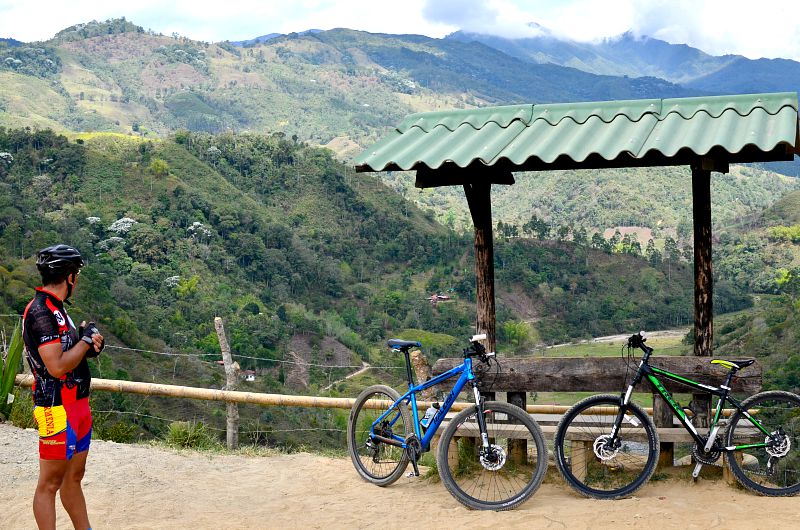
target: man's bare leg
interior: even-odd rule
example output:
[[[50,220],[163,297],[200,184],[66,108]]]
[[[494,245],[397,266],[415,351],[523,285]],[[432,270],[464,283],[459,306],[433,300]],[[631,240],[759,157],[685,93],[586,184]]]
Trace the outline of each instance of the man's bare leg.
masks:
[[[33,505],[34,516],[40,530],[54,530],[56,526],[55,496],[62,484],[65,475],[67,471],[68,461],[64,460],[50,460],[40,459],[39,464],[39,478],[34,496]]]
[[[89,450],[78,453],[75,453],[72,458],[68,462],[66,472],[63,477],[60,489],[60,496],[62,504],[69,515],[73,525],[76,530],[86,530],[90,527],[85,499],[82,491],[81,482],[84,476],[87,457]]]

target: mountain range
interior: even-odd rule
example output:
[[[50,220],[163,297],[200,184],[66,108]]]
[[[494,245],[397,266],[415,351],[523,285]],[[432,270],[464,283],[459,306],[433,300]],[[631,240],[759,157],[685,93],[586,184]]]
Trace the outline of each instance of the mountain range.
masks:
[[[638,77],[649,76],[661,78],[688,88],[714,93],[744,93],[797,91],[800,86],[800,62],[785,59],[760,59],[754,60],[738,55],[714,56],[684,44],[672,44],[665,41],[644,36],[636,36],[630,32],[594,43],[585,43],[561,39],[546,33],[542,36],[531,38],[508,39],[496,36],[458,31],[445,38],[463,42],[479,42],[500,50],[509,55],[534,63],[547,63],[570,67],[595,74]]]

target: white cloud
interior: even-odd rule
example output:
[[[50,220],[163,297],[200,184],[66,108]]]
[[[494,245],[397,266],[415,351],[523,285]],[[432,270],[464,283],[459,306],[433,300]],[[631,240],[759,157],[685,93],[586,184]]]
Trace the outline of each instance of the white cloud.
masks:
[[[439,37],[458,29],[516,37],[537,35],[527,23],[536,22],[558,34],[581,42],[614,36],[631,29],[637,34],[653,36],[675,43],[685,43],[713,54],[738,53],[753,58],[764,56],[800,59],[800,18],[797,14],[797,0],[682,0],[293,0],[177,0],[173,1],[155,0],[0,0],[0,37],[11,37],[26,41],[49,39],[59,30],[78,23],[124,16],[132,22],[165,34],[176,32],[194,39],[210,41],[246,39],[272,32],[286,33],[294,31],[340,27],[383,33],[413,33]]]
[[[390,3],[372,0],[300,0],[296,1],[274,0],[178,0],[167,2],[160,0],[138,0],[134,2],[114,0],[79,0],[68,2],[61,0],[0,0],[0,36],[26,41],[49,39],[58,31],[75,24],[124,16],[133,23],[164,34],[175,32],[199,40],[213,41],[246,39],[273,32],[282,33],[297,32],[309,29],[329,29],[340,27],[387,33],[415,33],[441,37],[454,28],[427,21],[422,15],[423,0],[408,0]]]
[[[797,0],[763,0],[757,3],[747,0],[632,0],[634,14],[631,26],[637,34],[651,36],[675,43],[686,43],[715,55],[730,53],[741,54],[751,58],[770,57],[782,57],[800,60],[800,17],[797,13]]]

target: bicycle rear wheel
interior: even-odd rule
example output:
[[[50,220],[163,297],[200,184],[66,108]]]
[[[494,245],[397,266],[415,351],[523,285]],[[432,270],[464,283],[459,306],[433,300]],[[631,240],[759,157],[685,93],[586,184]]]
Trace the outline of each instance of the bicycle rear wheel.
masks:
[[[612,395],[597,395],[584,399],[569,409],[559,424],[554,443],[558,469],[568,484],[582,495],[598,499],[615,499],[630,496],[644,485],[653,474],[658,460],[660,449],[657,431],[644,410],[632,403],[627,404],[626,414],[618,434],[619,443],[614,447],[609,444],[612,427],[621,406],[621,397]]]
[[[407,452],[401,447],[372,439],[370,433],[373,423],[385,413],[389,411],[385,418],[373,428],[375,433],[385,438],[401,437],[404,441],[412,431],[407,406],[393,404],[401,397],[394,389],[383,385],[374,385],[366,389],[356,398],[349,417],[347,429],[347,439],[348,451],[355,467],[360,476],[367,481],[380,486],[390,485],[401,477],[409,462]]]
[[[451,420],[440,438],[437,454],[437,465],[440,476],[446,488],[459,502],[472,509],[503,511],[514,508],[529,498],[539,487],[546,471],[548,459],[546,445],[540,429],[527,412],[516,406],[499,402],[486,402],[483,407],[490,447],[488,452],[483,450],[477,418],[477,407],[472,407],[460,413]]]
[[[772,447],[753,447],[727,453],[727,462],[732,472],[744,487],[761,494],[769,496],[785,496],[797,494],[800,490],[800,396],[788,392],[778,391],[769,391],[757,394],[745,400],[740,406],[746,413],[753,416],[772,436],[767,436],[750,421],[742,411],[735,412],[730,420],[726,442],[727,446],[754,444],[769,442],[774,435]]]

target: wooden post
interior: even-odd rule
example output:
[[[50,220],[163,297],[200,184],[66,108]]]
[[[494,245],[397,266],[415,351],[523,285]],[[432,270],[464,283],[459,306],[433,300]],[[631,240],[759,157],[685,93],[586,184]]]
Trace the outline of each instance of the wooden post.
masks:
[[[226,376],[226,385],[225,390],[235,390],[239,367],[238,363],[233,362],[230,350],[225,333],[223,323],[221,317],[215,317],[214,322],[223,358]],[[231,402],[227,402],[227,446],[230,451],[238,447],[238,431],[239,421],[238,404]]]
[[[527,439],[511,439],[509,442],[509,452],[512,462],[519,465],[523,465],[527,463]],[[507,401],[508,403],[521,408],[525,411],[527,404],[527,394],[524,392],[507,392]]]
[[[574,476],[579,480],[583,481],[586,477],[590,460],[595,458],[590,442],[574,440],[570,440],[571,450],[571,470]]]
[[[657,428],[664,427],[673,427],[673,418],[672,411],[667,403],[657,394],[653,394],[653,419],[654,423]],[[660,454],[657,468],[672,467],[674,462],[674,442],[660,442]]]
[[[410,352],[410,359],[417,381],[418,385],[428,381],[431,377],[431,368],[427,359],[420,350],[414,350]],[[420,392],[418,397],[422,398],[424,400],[434,400],[435,392],[433,386]]]
[[[692,167],[693,222],[694,230],[694,274],[695,278],[694,299],[695,335],[694,356],[712,356],[713,325],[712,235],[710,183],[711,171],[703,168],[703,163],[709,161],[701,161]],[[694,422],[696,427],[708,427],[711,410],[711,400],[709,395],[695,394],[692,399],[696,416]]]
[[[729,465],[726,460],[730,458],[735,458],[741,466],[743,462],[744,456],[741,451],[733,451],[731,452],[727,452],[724,454],[725,464],[723,467],[723,478],[728,485],[735,486],[739,483],[734,474],[730,470]]]
[[[474,226],[474,236],[477,307],[476,333],[487,333],[486,348],[490,351],[496,351],[496,335],[494,279],[493,242],[491,204],[491,183],[486,183],[463,184]]]

